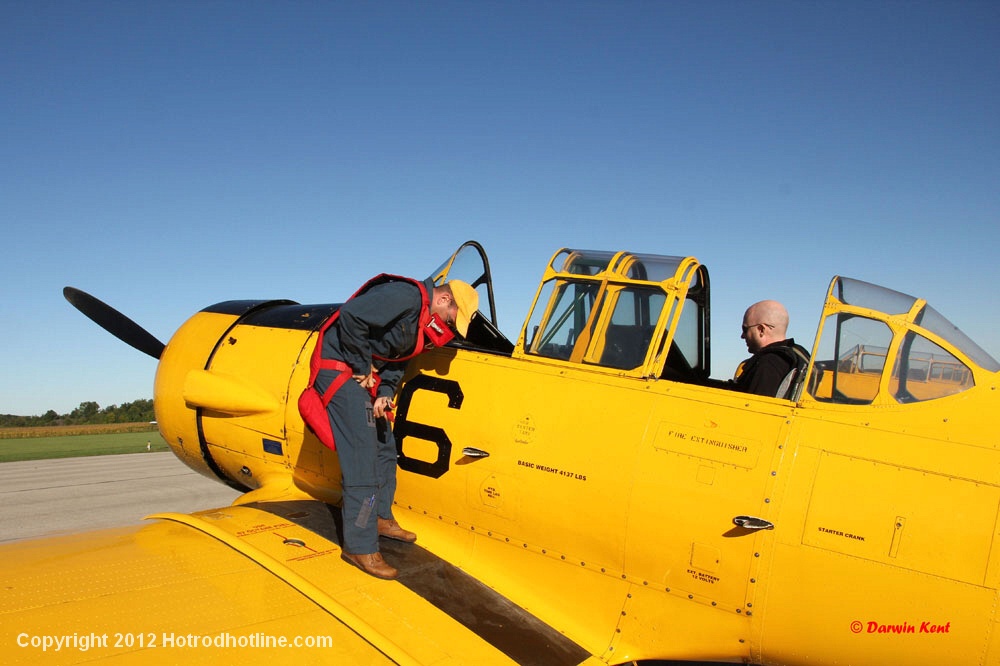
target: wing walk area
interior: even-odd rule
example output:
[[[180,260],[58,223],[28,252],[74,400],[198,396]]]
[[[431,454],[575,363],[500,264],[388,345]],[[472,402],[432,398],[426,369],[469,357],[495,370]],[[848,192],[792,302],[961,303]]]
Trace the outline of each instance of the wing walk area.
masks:
[[[5,585],[0,590],[0,659],[5,663],[77,664],[98,662],[215,664],[225,662],[396,664],[526,664],[544,666],[600,662],[566,637],[457,568],[415,544],[384,543],[385,556],[401,570],[398,581],[378,581],[341,560],[338,533],[339,510],[317,501],[290,501],[227,507],[193,514],[159,514],[147,525],[18,542],[0,546]],[[198,642],[222,636],[326,637],[324,646],[295,649],[198,646]],[[24,645],[34,637],[55,636],[107,636],[105,643],[47,653]]]
[[[591,655],[580,646],[474,578],[416,544],[408,544],[382,539],[380,545],[383,554],[400,572],[397,582],[424,599],[520,665],[557,666],[584,663]],[[341,513],[335,508],[317,501],[264,502],[247,505],[293,522],[339,545]]]

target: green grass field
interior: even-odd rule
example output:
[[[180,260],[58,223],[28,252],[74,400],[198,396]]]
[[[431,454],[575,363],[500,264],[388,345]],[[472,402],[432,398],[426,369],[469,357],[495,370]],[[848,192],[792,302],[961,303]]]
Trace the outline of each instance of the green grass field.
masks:
[[[157,431],[37,437],[15,439],[0,439],[0,462],[10,462],[14,461],[146,452],[148,442],[152,451],[168,451],[169,447]]]

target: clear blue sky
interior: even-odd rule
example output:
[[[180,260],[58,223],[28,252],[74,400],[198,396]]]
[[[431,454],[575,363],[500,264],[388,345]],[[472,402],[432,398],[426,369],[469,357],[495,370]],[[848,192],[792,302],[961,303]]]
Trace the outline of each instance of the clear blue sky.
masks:
[[[745,305],[767,297],[787,303],[796,340],[811,345],[827,283],[837,273],[924,297],[993,355],[1000,356],[996,288],[1000,281],[1000,4],[993,2],[134,2],[7,0],[0,4],[0,218],[3,228],[0,414],[66,413],[88,399],[105,406],[152,396],[155,361],[116,340],[74,310],[61,296],[63,286],[77,286],[121,310],[164,342],[191,313],[228,299],[287,298],[305,303],[342,301],[368,277],[384,271],[424,276],[461,242],[474,238],[485,245],[493,265],[501,328],[515,338],[546,260],[561,246],[697,256],[712,276],[714,376],[725,377],[746,353],[738,329]]]

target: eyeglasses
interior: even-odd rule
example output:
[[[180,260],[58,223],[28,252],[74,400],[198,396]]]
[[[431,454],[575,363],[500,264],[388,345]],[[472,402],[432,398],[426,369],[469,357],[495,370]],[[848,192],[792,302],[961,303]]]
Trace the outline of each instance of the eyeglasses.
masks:
[[[751,329],[760,326],[765,326],[770,329],[774,329],[774,325],[762,322],[761,323],[750,325],[742,325],[742,331],[744,335]]]

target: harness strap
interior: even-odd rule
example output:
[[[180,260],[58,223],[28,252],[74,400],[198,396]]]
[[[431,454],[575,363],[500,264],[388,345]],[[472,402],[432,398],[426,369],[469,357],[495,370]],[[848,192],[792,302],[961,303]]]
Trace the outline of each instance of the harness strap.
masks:
[[[353,377],[353,373],[352,368],[342,361],[330,359],[321,359],[317,367],[317,371],[328,370],[338,371],[338,375],[322,395],[321,397],[323,406],[328,405],[331,400],[333,395],[349,380]]]
[[[351,298],[360,295],[374,285],[392,281],[403,281],[411,283],[418,288],[421,296],[421,303],[416,343],[412,352],[401,357],[389,359],[373,354],[373,358],[383,361],[405,361],[413,358],[424,350],[424,328],[430,320],[430,315],[428,310],[429,302],[429,297],[424,286],[421,282],[408,278],[386,274],[382,274],[369,281],[358,290]],[[310,364],[310,375],[308,386],[313,386],[319,370],[330,369],[342,372],[345,367],[349,376],[353,376],[351,368],[341,361],[323,358],[322,354],[323,340],[326,332],[340,316],[339,308],[319,329]],[[324,396],[324,404],[328,404],[333,392],[329,390]],[[347,380],[338,377],[336,385],[338,389]]]
[[[299,411],[306,425],[310,427],[323,444],[332,450],[337,450],[327,412],[327,408],[335,393],[353,378],[353,369],[344,361],[322,357],[323,342],[326,332],[339,318],[339,308],[318,329],[315,343],[310,360],[310,372],[307,386],[300,395],[298,403]],[[386,359],[374,354],[373,358],[382,361],[404,361],[412,358],[425,349],[424,328],[433,323],[429,308],[429,296],[423,283],[413,279],[386,274],[382,274],[369,281],[358,290],[351,298],[358,296],[377,284],[394,281],[406,281],[417,287],[420,293],[421,301],[415,346],[410,353],[397,358]],[[322,395],[316,391],[315,384],[318,374],[322,369],[338,373],[329,386]],[[381,379],[376,371],[372,368],[375,381],[374,386],[369,389],[372,400],[376,398]],[[392,411],[387,409],[384,414],[388,420],[393,421]]]

